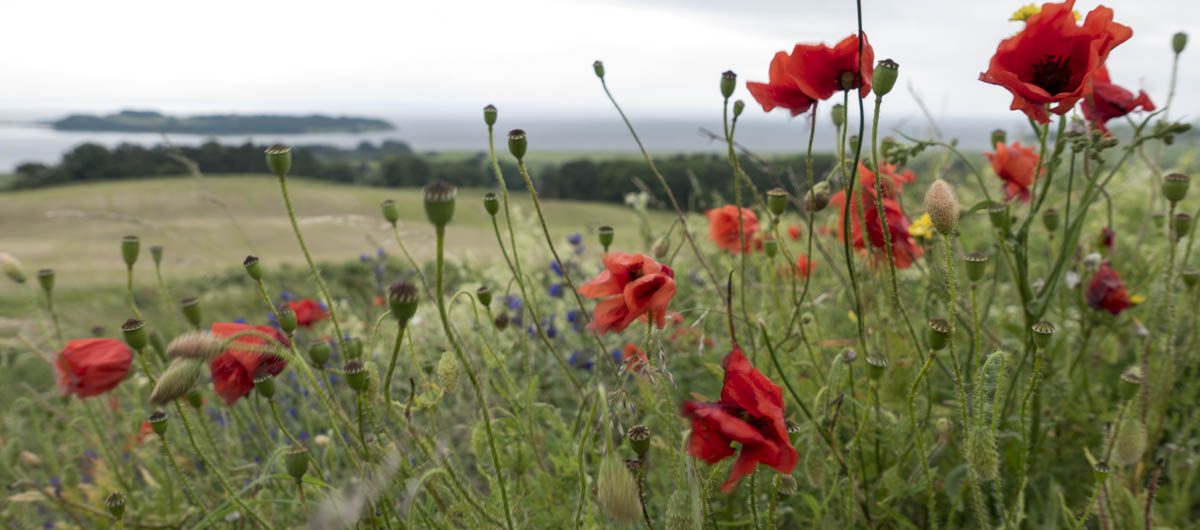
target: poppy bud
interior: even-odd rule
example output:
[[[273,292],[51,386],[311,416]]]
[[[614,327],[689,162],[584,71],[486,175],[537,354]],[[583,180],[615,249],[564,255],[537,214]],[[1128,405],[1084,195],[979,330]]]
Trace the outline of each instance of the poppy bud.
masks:
[[[639,458],[644,458],[650,447],[651,430],[644,425],[638,424],[629,428],[627,435],[631,447]]]
[[[1136,365],[1130,365],[1120,376],[1120,392],[1123,400],[1128,400],[1137,395],[1145,381],[1145,376],[1140,366]]]
[[[839,79],[841,87],[845,92],[855,88],[858,76],[855,72],[847,71],[842,72]]]
[[[459,380],[461,373],[461,366],[454,355],[450,351],[445,351],[438,360],[435,369],[444,392],[448,394],[453,392],[457,389]]]
[[[428,220],[438,228],[442,228],[452,220],[454,213],[456,194],[457,190],[455,186],[440,180],[427,184],[423,189],[424,206]]]
[[[1188,35],[1184,32],[1176,32],[1172,38],[1172,49],[1177,56],[1185,49],[1188,39]]]
[[[994,228],[996,228],[1004,232],[1008,231],[1011,225],[1011,218],[1008,205],[1004,203],[995,203],[988,210],[989,218]]]
[[[263,374],[253,379],[253,384],[256,391],[262,396],[268,400],[272,400],[276,392],[276,387],[274,379],[270,374]]]
[[[307,449],[302,446],[292,446],[285,452],[284,458],[286,473],[299,483],[307,472],[309,463],[309,458]]]
[[[773,258],[777,255],[779,246],[777,240],[773,239],[767,239],[763,241],[763,249],[768,258]]]
[[[743,100],[739,99],[734,102],[733,109],[733,114],[735,119],[741,115],[744,111],[745,107],[745,103]]]
[[[156,266],[161,264],[163,256],[164,248],[160,245],[154,245],[150,247],[150,251],[152,259]]]
[[[899,64],[890,59],[885,59],[877,62],[873,76],[873,90],[877,97],[881,97],[889,93],[893,88],[897,80]]]
[[[924,206],[935,228],[944,235],[952,233],[957,226],[959,215],[959,204],[952,186],[942,179],[937,179],[932,183],[925,196]]]
[[[972,282],[978,282],[983,278],[987,270],[987,264],[989,260],[988,254],[981,252],[971,252],[964,255],[965,266],[968,279]]]
[[[966,458],[970,467],[981,481],[990,481],[996,479],[999,475],[999,457],[996,446],[995,436],[990,428],[972,427],[966,454]]]
[[[259,258],[249,254],[243,261],[243,265],[248,275],[255,281],[261,281],[262,277],[262,272]]]
[[[1147,446],[1147,435],[1144,425],[1136,418],[1132,416],[1127,416],[1121,425],[1113,427],[1118,429],[1112,448],[1112,459],[1118,466],[1127,466],[1135,464],[1141,460]]]
[[[20,263],[15,257],[8,253],[0,252],[0,268],[9,279],[18,284],[22,284],[27,280],[23,269]]]
[[[686,489],[676,489],[669,498],[666,513],[666,530],[699,530],[703,527],[699,522],[702,516],[698,514]]]
[[[605,252],[607,252],[614,239],[614,231],[612,227],[605,225],[598,228],[598,239]]]
[[[207,332],[199,331],[192,331],[181,334],[170,342],[165,349],[167,356],[173,359],[194,359],[205,363],[219,355],[224,348],[224,341]],[[155,334],[151,334],[151,342],[153,343]]]
[[[934,351],[942,350],[946,345],[953,329],[951,325],[946,319],[940,318],[932,318],[928,320],[929,331],[928,336],[929,347]]]
[[[1190,184],[1190,177],[1181,173],[1172,173],[1165,176],[1162,185],[1162,192],[1164,197],[1169,201],[1173,203],[1177,203],[1186,197]]]
[[[784,189],[777,187],[767,191],[767,203],[768,209],[774,216],[778,217],[785,211],[787,203],[788,195]]]
[[[190,297],[182,300],[181,303],[181,310],[187,321],[194,327],[198,328],[200,327],[202,318],[201,309],[198,298],[194,297]]]
[[[124,495],[120,492],[113,492],[106,496],[104,503],[109,513],[118,520],[122,520],[125,510],[125,504],[126,500]]]
[[[526,153],[528,145],[527,135],[522,129],[513,129],[508,134],[508,146],[511,155],[518,160],[522,160]]]
[[[171,363],[160,375],[150,397],[150,402],[155,405],[161,405],[182,397],[191,390],[201,374],[204,363],[197,359],[191,358],[176,358]]]
[[[494,125],[497,119],[498,110],[494,105],[490,104],[483,108],[483,117],[486,125],[490,127]]]
[[[806,212],[818,212],[824,209],[828,204],[830,200],[830,196],[827,183],[823,181],[817,184],[810,190],[806,193],[804,204]]]
[[[859,135],[853,135],[848,138],[848,144],[849,150],[847,154],[857,152],[859,148],[860,140]]]
[[[1005,130],[1001,129],[996,129],[991,132],[990,139],[990,146],[994,148],[998,144],[1006,144],[1007,135]]]
[[[592,64],[595,75],[599,78],[603,80],[605,76],[605,71],[603,61],[597,60]]]
[[[1111,468],[1106,462],[1097,462],[1093,468],[1093,475],[1097,483],[1102,483],[1107,480],[1111,473]]]
[[[331,348],[328,342],[324,340],[319,340],[312,343],[308,350],[308,355],[313,364],[322,369],[328,361],[331,353]]]
[[[831,110],[831,119],[835,127],[840,127],[845,124],[846,118],[846,110],[845,106],[839,103],[834,105]]]
[[[841,361],[846,364],[851,364],[856,361],[858,356],[857,351],[851,348],[845,348],[841,353]]]
[[[1176,240],[1181,239],[1189,234],[1192,226],[1192,215],[1181,212],[1176,214],[1173,220],[1173,230]]]
[[[1200,280],[1200,268],[1188,268],[1181,271],[1181,276],[1186,286],[1190,288],[1194,288]]]
[[[198,390],[194,389],[185,394],[185,398],[189,405],[195,409],[199,409],[203,404],[203,398],[201,393]]]
[[[143,321],[136,319],[128,319],[121,327],[126,342],[135,352],[141,352],[146,346],[148,342],[148,335]]]
[[[1059,225],[1059,213],[1057,209],[1053,208],[1047,208],[1042,215],[1042,222],[1047,231],[1055,231]]]
[[[598,503],[606,513],[619,523],[628,524],[637,522],[641,517],[641,503],[636,480],[622,461],[614,454],[608,454],[602,459],[597,476],[597,499]]]
[[[736,87],[737,74],[732,71],[726,71],[721,74],[720,89],[722,95],[726,100],[732,95]]]
[[[492,294],[488,286],[485,285],[478,288],[476,292],[477,299],[480,303],[486,307],[490,307],[492,299]]]
[[[274,144],[266,149],[265,152],[267,165],[271,172],[281,178],[285,177],[290,170],[292,163],[292,156],[290,147],[279,144]]]
[[[1052,323],[1045,321],[1039,321],[1031,326],[1031,328],[1035,345],[1039,348],[1044,348],[1049,344],[1050,340],[1054,333],[1056,328]]]
[[[155,433],[160,436],[164,436],[167,430],[167,420],[168,418],[167,413],[161,410],[155,410],[148,418],[148,422]]]
[[[790,474],[779,474],[774,477],[773,484],[776,491],[780,496],[785,498],[793,496],[798,492],[798,484],[795,478]]]
[[[138,236],[134,235],[127,235],[122,238],[121,245],[121,251],[123,259],[127,267],[132,267],[136,262],[138,258],[140,249],[140,240]]]
[[[866,363],[868,366],[868,375],[872,380],[876,380],[880,379],[886,370],[889,364],[886,358],[881,355],[868,354],[866,358]]]
[[[406,325],[416,312],[420,297],[418,289],[412,284],[408,282],[400,282],[390,286],[388,297],[389,307],[393,315],[401,325]]]
[[[381,204],[381,208],[382,214],[386,221],[395,227],[399,217],[398,205],[393,199],[386,199]]]
[[[359,392],[365,391],[367,387],[367,373],[362,362],[356,359],[348,361],[344,366],[343,370],[348,384],[354,391]]]
[[[40,269],[37,273],[37,278],[43,291],[48,295],[52,292],[54,286],[55,276],[55,270],[47,268],[45,269]]]
[[[485,210],[490,216],[496,216],[499,210],[500,203],[497,194],[493,192],[488,192],[484,195],[483,199]]]
[[[655,242],[652,248],[652,252],[656,260],[664,260],[668,255],[670,248],[670,241],[668,237],[664,236]]]

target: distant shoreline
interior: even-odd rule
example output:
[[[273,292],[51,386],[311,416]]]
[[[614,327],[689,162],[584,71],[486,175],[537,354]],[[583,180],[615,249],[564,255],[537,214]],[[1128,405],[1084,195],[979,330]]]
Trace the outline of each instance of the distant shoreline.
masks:
[[[124,110],[106,115],[82,114],[72,114],[60,119],[42,123],[58,131],[188,134],[203,135],[269,134],[362,133],[395,130],[395,125],[383,119],[351,116],[256,114],[213,114],[182,116],[172,116],[153,111]]]

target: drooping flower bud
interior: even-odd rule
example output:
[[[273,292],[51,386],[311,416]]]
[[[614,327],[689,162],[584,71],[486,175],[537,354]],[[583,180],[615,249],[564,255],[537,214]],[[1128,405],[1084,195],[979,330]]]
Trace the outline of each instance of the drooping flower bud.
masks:
[[[732,95],[736,87],[737,75],[732,71],[726,71],[721,74],[720,87],[720,91],[723,97],[727,99]]]
[[[492,300],[492,293],[489,287],[485,285],[478,287],[476,292],[476,296],[481,305],[489,308]]]
[[[868,375],[873,380],[878,380],[882,377],[889,365],[888,360],[883,355],[869,354],[866,357],[866,363],[868,367]]]
[[[508,134],[508,147],[511,155],[519,161],[523,159],[527,151],[528,141],[526,133],[521,129],[513,129]]]
[[[639,458],[644,458],[650,448],[651,431],[646,425],[638,424],[629,428],[627,435],[630,445]]]
[[[427,219],[438,228],[443,228],[453,219],[457,191],[456,187],[443,181],[439,180],[430,183],[423,188],[424,205]]]
[[[784,189],[777,187],[767,191],[767,203],[768,209],[774,216],[778,217],[785,211],[788,199],[788,194]]]
[[[224,341],[208,332],[200,331],[191,331],[182,334],[173,339],[165,348],[165,352],[168,357],[174,359],[193,359],[205,363],[219,355],[224,348]]]
[[[121,245],[121,252],[124,262],[128,267],[132,267],[136,262],[138,258],[140,250],[140,238],[135,235],[127,235],[122,238]]]
[[[448,351],[442,353],[435,367],[435,371],[444,392],[448,394],[453,392],[457,389],[462,370],[462,368],[454,354]]]
[[[153,245],[149,248],[152,259],[156,266],[160,266],[163,258],[164,247],[160,245]]]
[[[161,410],[157,410],[150,414],[147,421],[151,426],[152,430],[159,436],[164,436],[167,431],[167,421],[168,417],[167,413]]]
[[[1005,129],[996,129],[991,132],[990,139],[990,143],[989,147],[993,148],[999,144],[1007,144],[1007,135]]]
[[[734,102],[733,107],[733,114],[735,119],[739,117],[744,111],[745,107],[745,101],[739,99]]]
[[[142,352],[148,343],[148,334],[143,321],[131,318],[121,325],[121,329],[126,343],[136,352]]]
[[[989,260],[989,255],[983,252],[971,252],[964,255],[965,267],[968,279],[972,282],[978,282],[984,277],[987,271],[987,264]]]
[[[343,370],[348,384],[355,392],[364,392],[367,388],[367,380],[368,374],[362,362],[356,359],[353,359],[345,363]]]
[[[609,248],[613,241],[614,237],[614,229],[610,226],[605,225],[598,228],[598,239],[605,252],[607,253]]]
[[[319,368],[323,368],[330,358],[331,352],[331,347],[328,341],[324,340],[317,340],[312,343],[308,350],[308,355],[313,364]]]
[[[846,107],[839,103],[833,106],[831,110],[831,120],[834,125],[839,128],[845,124],[846,118]]]
[[[994,228],[1001,230],[1003,232],[1007,232],[1011,225],[1011,218],[1008,205],[1005,203],[995,203],[988,210],[989,218]]]
[[[1188,41],[1188,37],[1187,33],[1181,31],[1176,33],[1172,37],[1172,49],[1175,54],[1180,54],[1186,47]]]
[[[596,76],[601,79],[604,79],[605,75],[605,70],[603,62],[599,60],[595,60],[593,64],[593,69]]]
[[[602,459],[597,477],[597,500],[602,509],[617,522],[623,524],[630,524],[639,521],[641,517],[641,504],[636,481],[624,463],[614,454],[608,454]]]
[[[1049,208],[1044,210],[1042,216],[1042,222],[1047,231],[1053,232],[1058,228],[1060,216],[1058,210],[1054,208]]]
[[[483,200],[485,211],[491,216],[495,217],[498,213],[500,205],[499,198],[495,192],[488,192],[484,195]]]
[[[847,156],[853,156],[850,154],[857,152],[860,146],[860,139],[858,135],[851,135],[847,140],[849,151],[848,149]]]
[[[389,287],[388,296],[389,307],[393,315],[402,326],[407,324],[409,320],[413,317],[418,307],[420,296],[418,289],[412,283],[401,281]]]
[[[45,268],[37,271],[37,278],[42,289],[47,295],[50,295],[53,289],[55,281],[55,272],[53,269]]]
[[[874,71],[872,83],[872,88],[877,97],[881,97],[889,93],[893,88],[898,77],[898,71],[899,65],[891,59],[884,59],[877,63]]]
[[[254,378],[253,383],[256,391],[263,397],[268,400],[271,400],[275,396],[276,390],[275,378],[269,374],[265,373]]]
[[[297,482],[301,481],[307,472],[309,464],[309,456],[306,447],[293,445],[284,453],[284,460],[286,472]]]
[[[155,405],[162,405],[184,396],[195,384],[202,372],[204,363],[197,359],[191,358],[175,358],[160,375],[150,397],[150,402]]]
[[[248,275],[255,281],[261,281],[262,277],[262,270],[259,257],[249,255],[243,260],[243,265]]]
[[[10,254],[5,252],[0,252],[0,268],[9,279],[18,284],[22,284],[26,281],[26,277],[23,268],[18,260]]]
[[[661,261],[667,258],[670,248],[670,241],[668,236],[663,236],[656,241],[652,247],[652,252],[655,258],[656,259]]]
[[[1188,192],[1190,185],[1190,176],[1180,173],[1172,173],[1165,176],[1161,188],[1164,197],[1169,201],[1173,203],[1177,203],[1185,198]]]
[[[181,302],[181,310],[186,319],[193,327],[198,328],[201,326],[202,316],[199,298],[194,297],[183,298]]]
[[[828,204],[831,198],[829,191],[829,187],[827,182],[823,181],[816,184],[805,194],[804,204],[806,212],[815,213],[823,210]]]
[[[1192,227],[1193,219],[1191,215],[1183,212],[1179,212],[1174,216],[1172,231],[1177,241],[1187,236],[1190,232]]]
[[[483,108],[483,117],[486,125],[490,127],[494,125],[497,122],[498,108],[491,104],[489,104]]]
[[[953,329],[951,325],[946,319],[940,318],[932,318],[928,320],[929,331],[928,336],[929,347],[934,351],[942,350],[947,344]]]
[[[271,172],[281,178],[285,177],[289,173],[292,163],[292,155],[290,147],[279,144],[274,144],[266,149],[265,152],[267,165]]]
[[[106,496],[104,503],[108,511],[115,519],[122,520],[125,512],[126,497],[120,492],[113,492]]]
[[[1033,334],[1033,339],[1036,346],[1043,349],[1048,345],[1056,329],[1052,323],[1045,321],[1040,321],[1033,324],[1031,327]]]
[[[1147,434],[1144,426],[1140,420],[1132,415],[1128,415],[1120,426],[1113,426],[1119,430],[1113,442],[1112,458],[1113,462],[1120,466],[1127,466],[1135,464],[1140,461],[1146,449],[1147,441]]]
[[[504,331],[508,326],[510,322],[510,318],[507,312],[502,312],[496,316],[493,322],[495,326],[498,331]]]
[[[935,228],[944,235],[950,234],[956,229],[960,212],[957,198],[952,186],[942,179],[937,179],[932,183],[925,196],[924,206]]]
[[[397,203],[391,199],[386,199],[381,204],[381,212],[386,221],[393,226],[395,226],[399,218],[399,211]]]

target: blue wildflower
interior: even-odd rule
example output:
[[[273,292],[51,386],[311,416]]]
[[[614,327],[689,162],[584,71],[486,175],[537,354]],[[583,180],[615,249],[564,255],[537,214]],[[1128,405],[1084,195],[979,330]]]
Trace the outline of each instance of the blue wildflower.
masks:
[[[279,298],[284,301],[290,301],[295,299],[295,295],[289,291],[283,289],[279,294]]]
[[[235,323],[241,324],[245,324],[247,323],[247,319],[243,317],[240,317],[233,319],[234,324]]]
[[[592,360],[588,358],[580,351],[574,351],[568,359],[568,364],[577,368],[590,371],[594,368],[594,364]]]
[[[376,256],[380,259],[382,259],[386,257],[386,253],[383,247],[377,247],[376,254]]]
[[[513,311],[517,311],[523,308],[523,303],[520,297],[513,295],[508,295],[506,298],[506,303],[508,308]]]
[[[611,354],[615,363],[621,363],[624,356],[622,348],[615,348],[611,350]]]
[[[365,263],[371,261],[371,257],[366,254],[362,254],[359,256],[360,262]]]
[[[578,246],[582,243],[583,238],[581,234],[577,233],[574,233],[569,235],[567,239],[570,244]]]
[[[550,296],[556,298],[560,298],[564,295],[564,290],[562,284],[554,283],[549,286],[548,291]]]
[[[550,261],[550,268],[557,276],[561,277],[563,276],[563,272],[561,264],[554,260]]]

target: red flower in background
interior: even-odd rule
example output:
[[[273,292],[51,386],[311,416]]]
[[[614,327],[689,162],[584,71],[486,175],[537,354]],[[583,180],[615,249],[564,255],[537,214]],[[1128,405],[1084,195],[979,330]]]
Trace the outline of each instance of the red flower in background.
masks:
[[[123,342],[109,338],[71,339],[59,353],[55,363],[58,385],[64,395],[74,394],[82,398],[98,395],[106,392],[118,386],[128,374],[132,361],[132,350]]]
[[[795,274],[805,278],[809,277],[812,271],[815,266],[815,262],[811,261],[807,255],[799,254],[796,261],[795,268]]]
[[[995,146],[995,152],[984,152],[991,163],[993,170],[1000,179],[1004,181],[1003,188],[1007,200],[1018,199],[1023,202],[1028,202],[1031,198],[1030,189],[1036,179],[1038,156],[1032,147],[1022,146],[1019,142],[1015,142],[1010,146],[998,142]]]
[[[661,329],[665,324],[667,307],[676,290],[673,270],[645,255],[614,252],[604,255],[603,262],[606,268],[597,277],[580,287],[579,292],[582,296],[601,300],[595,307],[593,321],[588,326],[603,333],[610,331],[621,331],[638,318],[646,314]]]
[[[239,399],[249,394],[254,388],[253,380],[263,374],[278,375],[288,364],[283,358],[267,353],[241,349],[231,346],[210,362],[210,370],[215,392],[230,406]],[[252,330],[271,337],[273,341],[257,335],[245,335],[234,340],[234,344],[261,349],[288,344],[287,338],[274,328],[267,326],[254,326],[246,324],[217,322],[212,324],[211,333],[218,337],[230,337],[239,333]]]
[[[1102,247],[1111,252],[1115,245],[1115,232],[1111,227],[1105,226],[1101,231],[1099,241]]]
[[[297,318],[297,326],[305,328],[310,328],[315,323],[329,317],[327,310],[320,303],[310,299],[303,299],[296,301],[288,302],[288,306],[295,314]]]
[[[803,228],[799,225],[789,225],[787,229],[787,233],[790,239],[797,240],[801,239],[803,232]]]
[[[904,184],[915,180],[915,176],[910,170],[896,175],[894,167],[884,166],[883,174],[886,178],[881,184],[884,193],[881,201],[875,194],[875,174],[860,165],[859,191],[853,193],[847,202],[845,189],[836,193],[830,198],[830,203],[841,207],[838,236],[844,238],[844,227],[843,223],[848,201],[850,210],[851,234],[854,248],[867,250],[867,241],[870,242],[871,255],[877,260],[883,260],[886,243],[879,215],[879,207],[883,208],[886,216],[893,259],[897,268],[907,268],[924,253],[907,231],[910,223],[899,202],[893,197],[901,191]],[[860,207],[865,201],[865,207],[860,215]],[[864,234],[863,220],[867,226]]]
[[[1139,91],[1136,96],[1129,90],[1112,83],[1106,67],[1102,66],[1095,73],[1092,80],[1091,94],[1084,98],[1081,106],[1083,115],[1100,130],[1107,131],[1106,122],[1114,118],[1122,117],[1140,108],[1145,111],[1153,111],[1156,107],[1144,91]]]
[[[634,373],[643,373],[648,370],[650,366],[650,362],[646,352],[636,345],[632,343],[627,343],[624,347],[622,354],[622,361],[627,371]]]
[[[709,222],[709,238],[720,247],[732,253],[747,252],[755,245],[759,223],[757,216],[752,210],[731,205],[727,205],[722,207],[709,210],[705,214]],[[739,236],[739,211],[741,219],[741,236]]]
[[[1097,72],[1103,65],[1112,49],[1129,39],[1133,33],[1129,27],[1113,22],[1113,10],[1101,5],[1089,12],[1081,27],[1077,24],[1073,10],[1074,0],[1059,3],[1045,3],[1039,12],[1028,18],[1022,31],[1001,42],[991,60],[987,71],[980,74],[979,80],[1006,88],[1014,96],[1010,109],[1022,111],[1031,118],[1041,123],[1049,123],[1048,111],[1064,115],[1087,93]]]
[[[837,92],[859,88],[863,97],[870,93],[874,64],[873,49],[864,37],[862,54],[859,62],[859,40],[857,35],[850,35],[832,47],[822,44],[797,44],[790,55],[782,51],[776,53],[771,62],[768,83],[748,82],[746,87],[767,113],[778,107],[789,110],[795,116],[807,111],[815,101],[828,99]]]
[[[1107,311],[1116,316],[1130,305],[1130,298],[1120,277],[1111,267],[1107,260],[1100,267],[1090,283],[1086,295],[1088,305],[1095,309]]]
[[[751,365],[736,345],[723,361],[725,373],[720,402],[684,402],[681,413],[693,423],[688,453],[712,465],[734,454],[733,441],[740,445],[740,453],[732,468],[729,479],[721,485],[722,491],[729,493],[741,478],[753,472],[758,464],[767,465],[782,473],[791,473],[799,458],[788,436],[784,416],[784,402],[781,389]]]
[[[768,83],[752,82],[747,82],[747,88],[751,94],[762,107],[765,112],[770,112],[776,108],[780,108],[788,110],[792,116],[796,116],[808,110],[813,105],[814,100],[803,92],[791,77],[789,72],[792,68],[793,59],[785,52],[781,51],[776,53],[770,64]]]

